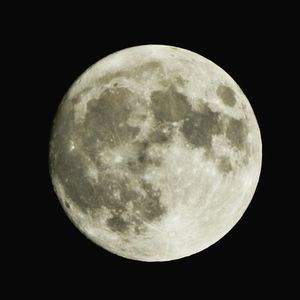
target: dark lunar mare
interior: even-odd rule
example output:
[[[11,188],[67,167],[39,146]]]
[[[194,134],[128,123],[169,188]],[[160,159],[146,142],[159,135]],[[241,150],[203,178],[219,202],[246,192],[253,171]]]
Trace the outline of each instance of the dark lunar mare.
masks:
[[[208,106],[204,106],[204,109],[201,111],[192,111],[187,115],[181,130],[183,134],[187,140],[192,146],[197,147],[202,147],[208,151],[211,149],[212,137],[214,135],[222,133],[222,127],[223,129],[222,123],[219,118],[219,113],[212,111]]]
[[[128,231],[132,226],[137,234],[143,231],[143,222],[151,222],[156,220],[166,213],[166,208],[160,203],[161,191],[155,189],[148,183],[144,181],[128,167],[129,173],[137,179],[145,194],[137,193],[130,184],[130,177],[119,176],[116,170],[107,169],[99,173],[98,182],[93,182],[87,175],[88,160],[92,161],[97,167],[103,167],[96,154],[106,149],[112,149],[122,144],[132,142],[139,132],[139,128],[131,127],[126,123],[132,110],[128,97],[134,97],[127,89],[117,87],[112,89],[104,91],[99,98],[91,100],[88,104],[85,118],[82,122],[76,123],[74,117],[74,109],[66,105],[61,107],[57,115],[54,127],[55,134],[52,139],[50,155],[52,173],[57,177],[63,186],[66,194],[84,212],[93,215],[93,211],[104,207],[108,209],[112,215],[107,221],[107,225],[112,231],[123,233]],[[138,155],[134,163],[139,165],[140,172],[143,172],[151,162],[147,157],[147,150],[150,142],[164,142],[164,136],[154,132],[150,140],[136,143]],[[134,210],[139,210],[137,215],[126,215],[129,209],[125,206],[132,201]],[[76,141],[76,148],[70,151],[70,138]],[[120,194],[120,201],[115,197],[116,192]]]
[[[226,135],[229,140],[233,146],[239,150],[243,150],[245,148],[246,142],[246,138],[248,134],[248,128],[244,120],[240,120],[232,118],[231,119],[230,117],[228,126],[226,130]]]
[[[87,106],[87,111],[83,126],[84,126],[85,135],[82,137],[84,145],[88,148],[97,148],[94,150],[99,150],[99,144],[94,141],[98,141],[102,144],[109,147],[114,147],[129,141],[133,139],[139,132],[139,128],[130,126],[126,123],[131,113],[132,108],[128,99],[135,96],[127,89],[121,88],[106,89],[101,95],[99,99],[90,100]]]
[[[159,90],[152,92],[151,97],[151,107],[154,113],[156,120],[160,122],[174,122],[182,120],[186,115],[191,108],[187,101],[187,97],[181,93],[177,92],[176,88],[172,85],[165,90]]]
[[[213,159],[216,159],[214,152],[212,150],[212,139],[214,135],[225,135],[233,147],[240,151],[244,151],[246,158],[249,154],[246,144],[247,145],[248,126],[245,120],[239,120],[212,110],[201,99],[199,111],[193,110],[185,95],[179,93],[174,85],[170,85],[168,88],[152,92],[151,97],[151,107],[156,121],[160,126],[183,120],[180,130],[187,141],[192,148],[203,148],[207,156]],[[229,87],[224,85],[220,85],[217,90],[217,94],[227,106],[233,107],[236,103],[234,91]],[[233,170],[229,157],[224,156],[218,159],[218,167],[221,172],[227,174]],[[167,139],[163,135],[161,130],[161,139]]]
[[[225,85],[220,85],[217,89],[216,93],[222,100],[225,105],[232,107],[236,104],[236,100],[234,91],[229,87]]]

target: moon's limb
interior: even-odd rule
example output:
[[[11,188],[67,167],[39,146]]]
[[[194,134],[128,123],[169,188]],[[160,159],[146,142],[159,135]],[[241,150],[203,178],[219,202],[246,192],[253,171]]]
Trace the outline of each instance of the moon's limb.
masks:
[[[255,116],[245,95],[229,75],[209,60],[188,50],[166,46],[149,45],[126,49],[109,56],[92,66],[73,84],[61,104],[54,123],[50,149],[50,166],[53,184],[66,212],[80,230],[97,244],[116,254],[129,258],[146,261],[160,261],[176,259],[199,252],[214,243],[227,233],[240,218],[251,201],[258,181],[261,165],[261,137]]]

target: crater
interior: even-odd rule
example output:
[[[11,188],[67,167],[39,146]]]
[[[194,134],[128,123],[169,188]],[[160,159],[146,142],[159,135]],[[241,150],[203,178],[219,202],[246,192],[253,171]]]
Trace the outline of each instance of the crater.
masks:
[[[184,95],[178,92],[174,86],[170,86],[167,90],[159,90],[152,92],[151,97],[151,108],[157,121],[162,122],[174,122],[182,120],[190,110],[190,106],[187,101],[187,97]]]
[[[222,100],[225,105],[232,107],[236,104],[236,100],[234,91],[229,87],[225,85],[220,85],[217,89],[217,94]]]
[[[195,111],[191,111],[188,113],[181,129],[182,132],[187,141],[194,147],[202,147],[208,150],[211,148],[212,138],[213,135],[219,134],[222,132],[223,128],[222,122],[219,119],[219,112],[214,112],[207,106],[203,106],[202,112]]]
[[[66,201],[64,201],[65,207],[68,209],[70,209],[70,204]]]

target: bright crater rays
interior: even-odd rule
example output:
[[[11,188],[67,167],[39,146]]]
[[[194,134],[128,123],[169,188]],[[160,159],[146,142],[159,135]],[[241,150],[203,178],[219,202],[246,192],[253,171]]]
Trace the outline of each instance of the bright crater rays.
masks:
[[[202,56],[184,49],[159,45],[147,45],[125,49],[115,53],[94,64],[76,80],[65,96],[55,117],[50,145],[50,171],[55,190],[67,214],[80,231],[100,246],[115,254],[132,259],[146,261],[163,261],[177,259],[194,254],[210,246],[224,236],[240,219],[252,199],[259,178],[262,156],[262,148],[259,128],[253,111],[246,97],[231,77],[219,67]]]

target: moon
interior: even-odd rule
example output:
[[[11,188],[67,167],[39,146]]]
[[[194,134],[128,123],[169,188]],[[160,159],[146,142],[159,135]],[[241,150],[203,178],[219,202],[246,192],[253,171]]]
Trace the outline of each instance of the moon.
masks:
[[[200,252],[221,239],[241,218],[252,199],[259,179],[262,159],[262,145],[259,127],[250,103],[236,82],[223,70],[211,61],[198,54],[181,48],[162,45],[143,45],[122,50],[105,57],[86,70],[72,85],[62,100],[54,120],[50,142],[49,157],[50,174],[55,191],[67,215],[84,235],[101,247],[117,255],[130,259],[144,261],[166,261],[178,259]]]

